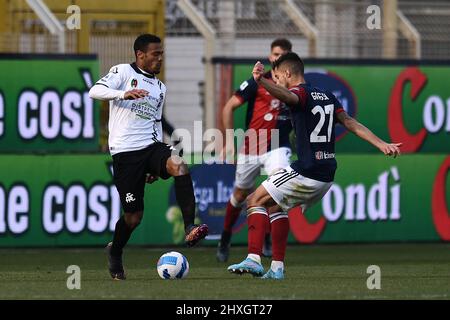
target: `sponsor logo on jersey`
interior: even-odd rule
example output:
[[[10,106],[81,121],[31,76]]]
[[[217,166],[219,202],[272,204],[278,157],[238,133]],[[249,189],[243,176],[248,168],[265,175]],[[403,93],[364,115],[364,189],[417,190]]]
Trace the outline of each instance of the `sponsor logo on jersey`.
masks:
[[[315,152],[315,158],[318,160],[328,159],[332,159],[335,158],[335,153],[329,153],[325,151],[319,151]]]
[[[248,83],[249,82],[245,81],[240,85],[240,89],[241,91],[245,90],[245,89],[248,85]]]
[[[159,96],[159,100],[157,105],[157,109],[159,109],[161,107],[164,100],[164,94],[161,92]]]
[[[149,120],[155,119],[155,116],[157,111],[159,107],[159,105],[155,106],[150,103],[147,101],[141,101],[137,102],[133,102],[130,111],[136,113],[138,117]],[[158,99],[151,96],[146,96],[148,97],[144,98],[148,100],[159,101]]]
[[[267,121],[272,121],[274,117],[272,113],[266,113],[264,116],[264,120]]]

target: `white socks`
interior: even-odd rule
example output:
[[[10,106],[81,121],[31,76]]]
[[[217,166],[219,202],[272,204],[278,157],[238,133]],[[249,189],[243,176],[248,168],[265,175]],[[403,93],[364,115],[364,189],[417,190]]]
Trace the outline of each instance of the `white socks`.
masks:
[[[271,263],[271,267],[270,267],[273,272],[277,272],[276,271],[281,268],[283,272],[284,270],[284,262],[282,261],[272,261]],[[261,258],[259,255],[255,254],[248,254],[247,258],[248,258],[260,264],[261,264]]]
[[[275,272],[280,268],[284,271],[284,262],[282,261],[272,261],[271,264],[271,270]]]
[[[248,258],[260,264],[261,264],[261,257],[259,255],[255,254],[248,254],[247,258]]]
[[[233,193],[230,198],[230,202],[233,207],[237,208],[241,208],[245,202],[246,201],[241,202],[238,202],[234,196]]]

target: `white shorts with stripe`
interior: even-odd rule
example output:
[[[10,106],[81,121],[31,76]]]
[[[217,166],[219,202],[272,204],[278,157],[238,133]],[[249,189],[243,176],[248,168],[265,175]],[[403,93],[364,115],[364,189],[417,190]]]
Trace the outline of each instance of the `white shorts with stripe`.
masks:
[[[332,185],[332,182],[323,182],[308,178],[303,176],[289,166],[275,173],[262,183],[263,186],[271,196],[276,203],[285,211],[287,211],[294,207],[300,205],[304,213],[310,206],[321,200],[324,195],[325,195]]]
[[[252,189],[254,186],[256,178],[261,174],[261,168],[264,168],[265,174],[270,175],[279,169],[284,168],[290,164],[291,151],[290,148],[285,147],[281,147],[261,155],[251,155],[239,154],[237,160],[235,180],[235,186],[241,189]]]

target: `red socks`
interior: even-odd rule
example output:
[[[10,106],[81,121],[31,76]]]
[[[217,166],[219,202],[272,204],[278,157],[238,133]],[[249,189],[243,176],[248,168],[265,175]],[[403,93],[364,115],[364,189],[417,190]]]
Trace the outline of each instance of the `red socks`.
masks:
[[[288,214],[285,212],[278,212],[270,215],[271,230],[272,238],[272,261],[284,261],[286,249],[289,230],[289,225]]]
[[[229,200],[227,204],[226,211],[226,213],[224,223],[224,231],[231,233],[233,227],[237,220],[242,209],[242,206],[236,207],[232,205],[231,200]]]
[[[248,254],[256,254],[260,256],[262,255],[262,250],[265,236],[267,228],[268,218],[267,210],[263,207],[249,207],[247,210],[248,236]]]

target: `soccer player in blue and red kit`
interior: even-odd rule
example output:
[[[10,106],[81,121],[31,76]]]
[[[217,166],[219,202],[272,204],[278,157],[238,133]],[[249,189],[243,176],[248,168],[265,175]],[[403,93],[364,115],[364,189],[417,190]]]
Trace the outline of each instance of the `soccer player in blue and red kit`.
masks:
[[[248,257],[240,263],[229,266],[228,271],[239,274],[248,273],[268,279],[284,279],[284,260],[287,242],[289,221],[285,212],[296,206],[300,206],[303,212],[312,205],[322,199],[331,186],[337,166],[335,155],[335,136],[334,131],[336,122],[341,123],[345,128],[373,145],[386,155],[397,157],[400,153],[401,143],[388,143],[382,140],[360,123],[348,115],[334,95],[329,91],[306,84],[304,78],[304,64],[300,57],[292,52],[279,58],[272,67],[275,73],[276,84],[264,78],[264,66],[258,61],[253,70],[253,79],[273,95],[289,106],[295,134],[298,160],[269,177],[247,200],[248,244]],[[285,230],[284,234],[277,232],[277,238],[272,237],[272,248],[273,252],[271,266],[265,274],[260,258],[265,231],[265,225],[270,219],[272,229],[276,227],[280,230]]]
[[[254,190],[255,180],[261,173],[261,168],[269,175],[289,165],[291,154],[289,135],[292,129],[288,108],[252,78],[243,82],[235,93],[227,102],[223,110],[223,122],[227,135],[227,142],[234,142],[233,119],[233,111],[247,102],[248,104],[246,122],[247,129],[243,146],[238,153],[234,189],[226,208],[224,227],[218,247],[216,256],[218,261],[223,262],[227,261],[233,228],[238,218],[247,197]],[[276,39],[271,44],[271,48],[269,60],[272,64],[282,55],[292,50],[292,43],[286,39]],[[267,224],[267,230],[262,255],[271,256],[270,232],[268,232],[271,225]],[[227,143],[224,152],[227,159],[234,158],[234,143]],[[262,76],[272,83],[273,72],[269,71]]]

